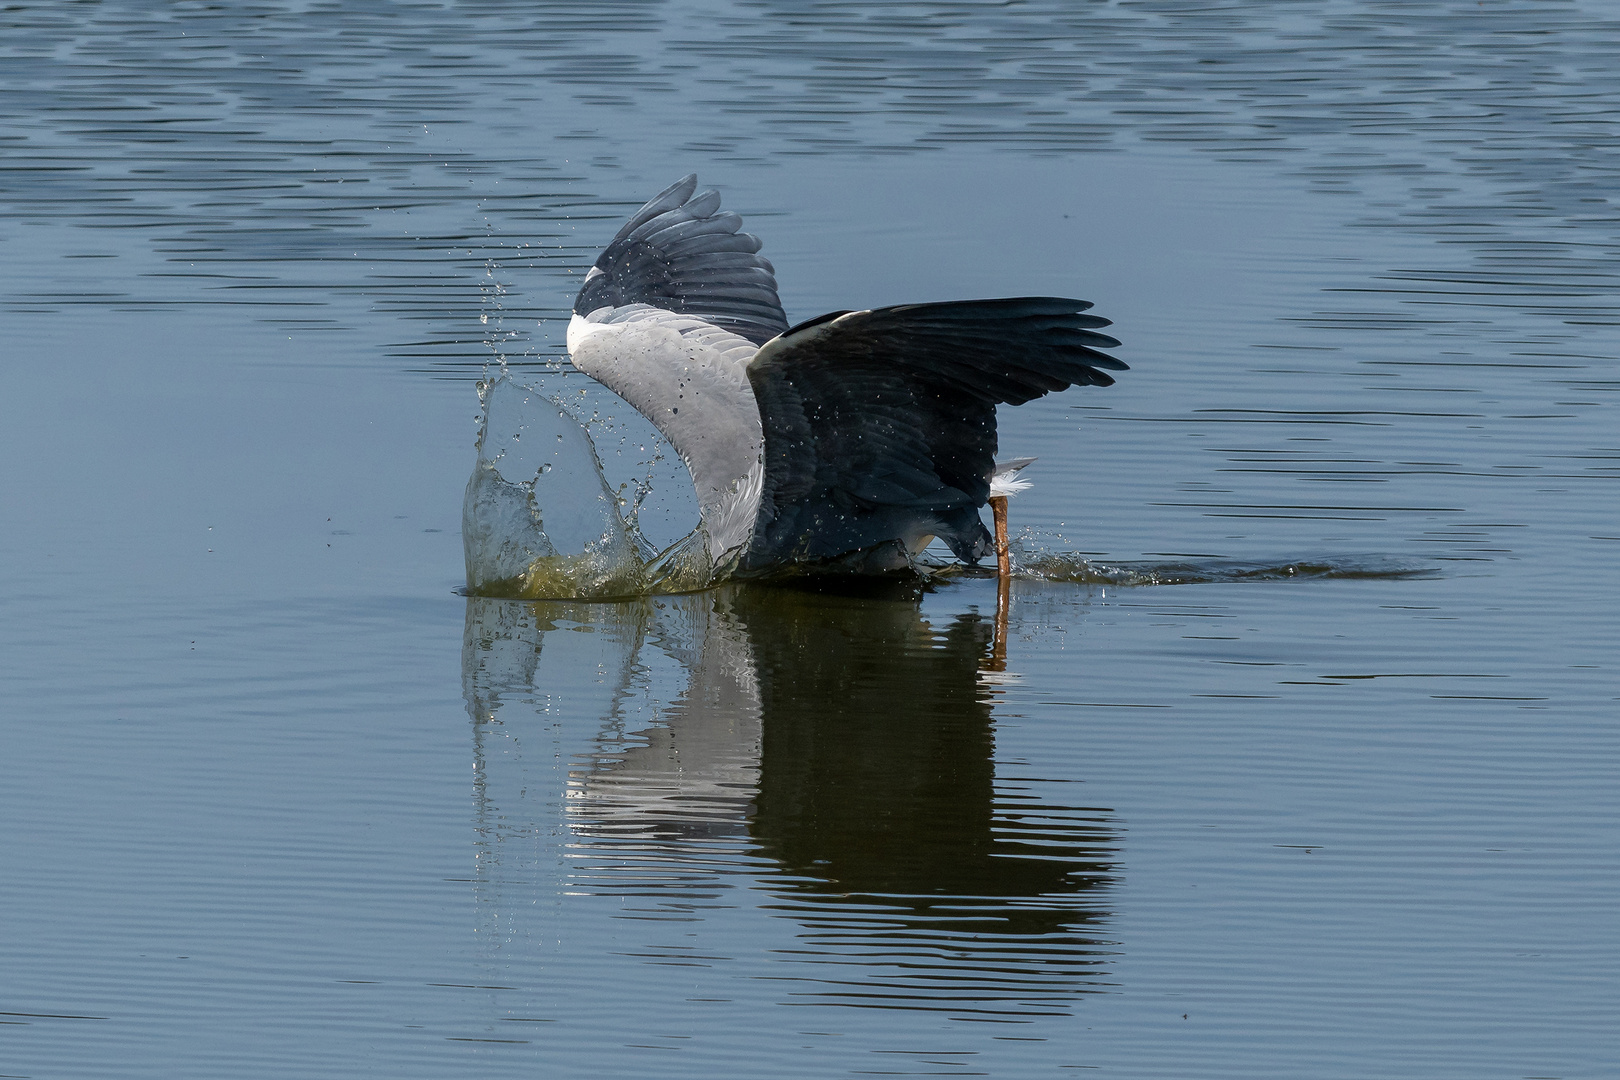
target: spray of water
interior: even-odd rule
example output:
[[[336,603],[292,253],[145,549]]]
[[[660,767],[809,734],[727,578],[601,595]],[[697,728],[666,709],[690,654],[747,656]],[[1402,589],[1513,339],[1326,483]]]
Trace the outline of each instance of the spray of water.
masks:
[[[704,536],[696,529],[660,552],[637,529],[635,511],[639,504],[608,484],[587,424],[576,417],[561,398],[521,383],[508,371],[478,384],[482,410],[475,465],[464,495],[463,536],[469,594],[494,597],[600,599],[702,589],[715,580]]]

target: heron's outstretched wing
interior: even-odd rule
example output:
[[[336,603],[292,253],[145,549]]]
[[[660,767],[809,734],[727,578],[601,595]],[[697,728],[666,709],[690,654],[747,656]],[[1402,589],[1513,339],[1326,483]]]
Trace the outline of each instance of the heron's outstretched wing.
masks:
[[[1074,385],[1110,385],[1108,370],[1125,370],[1127,365],[1098,350],[1119,346],[1117,339],[1095,332],[1110,321],[1083,313],[1092,304],[1074,299],[1033,297],[912,305],[830,314],[795,327],[763,346],[746,369],[763,420],[765,483],[748,561],[760,566],[787,559],[827,559],[914,532],[941,536],[964,558],[982,553],[984,528],[976,512],[986,501],[997,446],[995,405],[1020,403]]]
[[[654,424],[680,455],[690,471],[715,561],[746,543],[757,515],[757,501],[762,479],[760,415],[744,370],[758,348],[752,343],[697,316],[675,313],[644,304],[627,304],[621,307],[596,309],[588,318],[572,317],[568,337],[573,366],[615,392]]]
[[[646,203],[621,229],[593,266],[575,302],[574,312],[583,317],[598,309],[640,303],[678,313],[696,315],[759,345],[782,332],[788,324],[778,297],[772,265],[757,253],[762,245],[756,236],[738,231],[743,221],[737,214],[719,211],[720,195],[712,190],[696,193],[696,174],[685,177]]]

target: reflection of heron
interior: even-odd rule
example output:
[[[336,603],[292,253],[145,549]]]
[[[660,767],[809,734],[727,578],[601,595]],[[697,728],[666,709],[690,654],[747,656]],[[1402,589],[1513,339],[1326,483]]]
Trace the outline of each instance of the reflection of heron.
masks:
[[[980,669],[990,666],[992,627],[975,613],[957,615],[943,630],[928,626],[910,604],[755,591],[739,598],[734,607],[750,629],[765,721],[759,797],[750,832],[788,876],[774,891],[808,930],[803,958],[826,966],[796,997],[801,1001],[1002,1011],[1049,1005],[1096,979],[1099,947],[1094,927],[1101,917],[1114,837],[1104,811],[1051,804],[995,779],[992,703]]]
[[[767,904],[802,926],[798,943],[776,955],[798,963],[783,972],[794,1002],[1000,1012],[1046,1011],[1096,983],[1105,952],[1096,930],[1104,916],[1115,834],[1107,811],[1055,804],[995,774],[989,621],[967,611],[938,628],[922,618],[915,599],[836,596],[735,585],[703,594],[611,605],[469,601],[464,670],[479,750],[480,858],[492,852],[479,880],[509,882],[530,864],[526,846],[564,817],[572,834],[569,890],[625,896],[687,914],[694,903],[722,903],[728,882],[753,885],[775,898]],[[557,758],[555,717],[588,719],[599,735],[595,752]],[[525,756],[525,738],[543,744]]]
[[[688,176],[646,203],[619,231],[585,278],[568,329],[568,347],[575,366],[625,398],[667,437],[691,471],[713,562],[747,571],[789,563],[828,564],[846,570],[900,567],[937,535],[964,561],[975,562],[993,549],[979,513],[989,497],[997,445],[995,405],[1018,404],[1073,385],[1108,385],[1125,364],[1097,350],[1120,343],[1098,332],[1109,320],[1084,314],[1089,302],[1047,296],[965,301],[835,312],[789,327],[777,294],[773,269],[736,214],[719,212],[720,197]]]

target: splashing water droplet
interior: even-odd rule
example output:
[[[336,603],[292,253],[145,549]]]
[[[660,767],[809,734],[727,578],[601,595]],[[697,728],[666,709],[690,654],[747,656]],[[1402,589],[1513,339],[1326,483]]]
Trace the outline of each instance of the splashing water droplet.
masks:
[[[711,584],[715,575],[702,529],[688,534],[660,554],[640,533],[634,520],[641,492],[633,503],[609,486],[589,430],[558,401],[503,377],[482,388],[484,410],[478,442],[478,459],[464,497],[463,534],[469,594],[521,598],[602,598],[697,590]],[[519,442],[522,431],[554,433],[555,439]]]

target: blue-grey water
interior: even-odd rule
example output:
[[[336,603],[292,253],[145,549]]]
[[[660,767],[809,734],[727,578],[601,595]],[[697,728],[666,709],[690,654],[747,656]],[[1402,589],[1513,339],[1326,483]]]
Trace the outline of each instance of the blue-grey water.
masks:
[[[1284,4],[894,2],[106,3],[0,10],[0,1075],[19,1077],[976,1076],[1586,1078],[1620,1073],[1620,141],[1620,16],[1601,0],[1305,0]],[[480,409],[473,381],[501,362],[601,411],[612,405],[558,365],[577,276],[638,203],[689,170],[720,189],[775,261],[790,319],[881,303],[1031,293],[1088,297],[1126,343],[1121,381],[1001,411],[1002,451],[1041,456],[1012,512],[1027,564],[1076,570],[1016,581],[1003,632],[992,579],[957,580],[925,594],[845,596],[738,587],[612,604],[465,599],[459,521]],[[641,522],[650,538],[679,536],[691,503],[627,415],[593,425],[609,472],[655,479]]]

